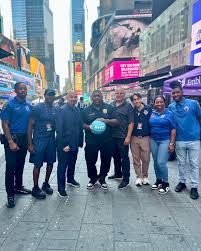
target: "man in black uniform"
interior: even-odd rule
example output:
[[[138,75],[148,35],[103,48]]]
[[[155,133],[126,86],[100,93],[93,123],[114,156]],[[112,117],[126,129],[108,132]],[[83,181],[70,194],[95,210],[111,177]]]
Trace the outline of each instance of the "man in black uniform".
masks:
[[[114,109],[112,106],[103,102],[103,97],[101,91],[97,90],[92,93],[92,105],[91,105],[84,109],[83,113],[83,117],[84,127],[86,134],[86,139],[85,156],[87,167],[88,172],[88,176],[90,180],[87,186],[88,189],[90,189],[95,185],[98,179],[100,184],[103,189],[107,189],[108,187],[105,181],[105,178],[109,172],[111,159],[113,148],[112,134],[111,130],[111,126],[115,126],[118,125],[118,121],[115,116]],[[99,120],[106,123],[106,129],[103,134],[97,135],[92,133],[90,125],[94,120]],[[100,172],[98,176],[97,174],[96,163],[97,161],[99,150],[100,154],[101,161]]]
[[[30,194],[32,192],[23,186],[23,171],[25,162],[25,158],[27,153],[27,130],[29,117],[32,107],[30,103],[26,100],[27,92],[27,86],[23,83],[17,82],[14,87],[16,95],[13,99],[9,100],[7,104],[1,114],[2,126],[4,134],[4,143],[6,163],[5,181],[7,196],[8,200],[7,207],[12,208],[15,206],[15,202],[14,193],[26,194]]]

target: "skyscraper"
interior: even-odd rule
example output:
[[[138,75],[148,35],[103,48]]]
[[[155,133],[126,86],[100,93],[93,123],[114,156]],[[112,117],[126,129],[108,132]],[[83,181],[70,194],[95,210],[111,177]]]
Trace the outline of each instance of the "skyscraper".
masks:
[[[12,12],[14,31],[14,38],[21,43],[29,48],[31,55],[39,59],[45,66],[46,77],[49,85],[51,87],[54,80],[54,74],[55,70],[54,63],[54,50],[53,27],[53,16],[52,12],[49,7],[49,0],[12,0]]]
[[[13,40],[13,30],[12,19],[12,15],[11,0],[0,0],[0,32],[9,39]]]

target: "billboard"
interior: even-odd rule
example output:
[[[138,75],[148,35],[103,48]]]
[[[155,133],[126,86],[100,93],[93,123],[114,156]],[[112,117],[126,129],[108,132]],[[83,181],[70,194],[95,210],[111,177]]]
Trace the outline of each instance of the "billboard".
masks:
[[[80,54],[84,53],[84,44],[78,41],[73,45],[73,53]]]
[[[12,93],[16,82],[22,82],[26,84],[27,86],[29,96],[30,95],[34,95],[35,93],[35,78],[27,74],[10,68],[3,65],[0,65],[0,91],[3,92],[8,93]]]
[[[25,70],[30,71],[30,50],[27,48],[23,46],[19,43],[17,43],[17,55],[18,67],[21,69]]]
[[[1,33],[0,34],[0,48],[12,54],[13,55],[2,59],[0,59],[0,61],[5,62],[14,66],[15,67],[17,67],[17,60],[16,47],[16,43],[15,43],[7,38]]]
[[[75,62],[74,65],[74,76],[75,86],[75,90],[77,94],[78,95],[82,95],[82,84],[83,80],[82,75],[82,62]]]
[[[104,85],[113,81],[114,80],[126,79],[131,78],[135,78],[139,77],[140,71],[140,61],[138,60],[131,60],[129,61],[115,61],[110,64],[105,68],[104,77]]]
[[[192,22],[192,33],[191,52],[191,59],[190,61],[191,65],[201,66],[201,0],[197,0],[193,5]]]

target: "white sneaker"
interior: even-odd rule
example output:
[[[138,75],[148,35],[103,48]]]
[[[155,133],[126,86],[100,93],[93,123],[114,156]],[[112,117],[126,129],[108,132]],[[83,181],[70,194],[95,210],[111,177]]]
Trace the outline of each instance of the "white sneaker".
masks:
[[[135,185],[136,183],[136,186],[142,186],[142,179],[141,178],[137,178],[136,181]]]
[[[142,180],[143,185],[149,185],[150,183],[148,179],[149,178],[143,178],[143,182]]]

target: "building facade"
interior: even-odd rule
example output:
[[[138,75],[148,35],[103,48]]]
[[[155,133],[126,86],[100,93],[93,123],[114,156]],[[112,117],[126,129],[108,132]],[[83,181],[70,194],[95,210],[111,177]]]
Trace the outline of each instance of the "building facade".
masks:
[[[0,0],[0,31],[3,35],[9,39],[13,40],[13,32],[12,15],[11,0]]]

